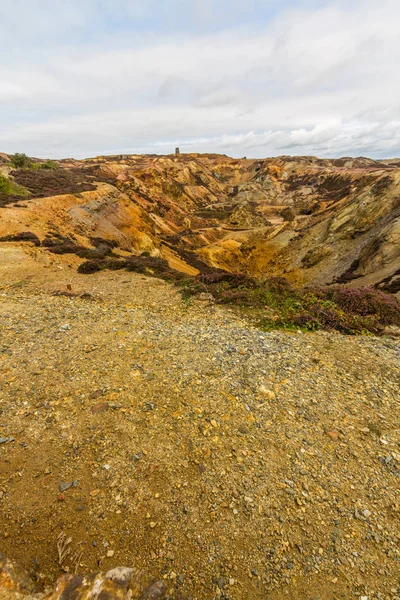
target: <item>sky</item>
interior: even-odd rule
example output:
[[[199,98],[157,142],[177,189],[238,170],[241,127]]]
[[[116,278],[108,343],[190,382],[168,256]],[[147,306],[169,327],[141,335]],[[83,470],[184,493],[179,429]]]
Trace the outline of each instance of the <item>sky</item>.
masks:
[[[400,157],[400,1],[394,0],[70,0],[61,3],[53,0],[0,0],[0,151],[47,158],[87,157],[105,154],[136,153],[169,154],[179,145],[182,152],[213,152],[257,158],[287,154],[327,157],[347,156]]]

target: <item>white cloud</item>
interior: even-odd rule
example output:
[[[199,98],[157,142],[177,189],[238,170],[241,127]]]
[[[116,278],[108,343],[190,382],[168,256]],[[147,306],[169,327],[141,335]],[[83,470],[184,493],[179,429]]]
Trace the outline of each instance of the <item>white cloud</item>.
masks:
[[[170,151],[178,143],[185,151],[222,151],[236,155],[260,156],[287,153],[330,155],[367,154],[377,156],[400,154],[400,81],[396,75],[400,57],[400,6],[392,0],[385,0],[378,5],[370,0],[331,3],[318,7],[313,3],[294,9],[287,8],[260,28],[249,22],[246,27],[217,31],[174,35],[132,27],[122,31],[110,31],[80,40],[77,30],[87,32],[88,24],[107,14],[107,1],[73,0],[53,15],[50,1],[36,0],[31,25],[48,33],[50,25],[57,26],[64,20],[64,31],[74,30],[74,37],[51,46],[50,50],[32,49],[32,54],[8,53],[0,68],[0,150],[22,151],[39,156],[86,156],[103,152]],[[112,9],[130,18],[154,18],[155,2],[119,0]],[[26,9],[22,19],[21,31],[28,26],[32,2],[2,0],[0,11],[5,23],[18,27],[15,5]],[[194,0],[191,4],[193,14],[203,11],[204,20],[228,7],[226,0],[212,0],[200,3]],[[232,9],[238,13],[251,3],[236,0]],[[270,7],[271,1],[253,0],[253,8]],[[179,18],[179,0],[170,0],[169,7]],[[47,10],[48,19],[44,25],[43,18]]]

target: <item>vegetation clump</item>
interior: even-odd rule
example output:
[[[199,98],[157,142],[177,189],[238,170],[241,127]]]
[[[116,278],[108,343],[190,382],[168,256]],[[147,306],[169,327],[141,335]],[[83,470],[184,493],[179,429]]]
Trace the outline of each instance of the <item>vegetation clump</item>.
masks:
[[[388,324],[400,326],[400,302],[396,297],[368,287],[352,289],[340,287],[331,288],[297,288],[281,277],[270,278],[262,283],[245,276],[217,271],[186,280],[181,285],[183,294],[188,298],[204,292],[212,294],[217,303],[235,305],[242,308],[255,311],[260,325],[265,329],[279,328],[309,331],[324,330],[337,331],[347,334],[369,333],[380,334]]]
[[[13,234],[0,238],[0,242],[30,242],[37,246],[41,245],[40,241],[37,235],[29,231],[25,231],[27,232],[22,232],[17,234]]]
[[[177,282],[187,278],[188,276],[171,268],[166,260],[158,257],[154,257],[143,254],[138,256],[133,255],[126,259],[117,259],[87,260],[78,267],[78,273],[89,274],[103,270],[117,270],[124,269],[129,271],[156,277],[172,282]]]
[[[282,210],[281,215],[284,221],[289,222],[293,222],[296,216],[296,214],[293,208],[291,207],[286,207],[286,208]]]
[[[15,182],[7,177],[0,174],[0,207],[5,206],[11,202],[29,196],[29,191],[24,187]]]
[[[17,153],[10,156],[11,164],[17,169],[37,170],[40,169],[51,169],[53,170],[59,167],[58,163],[53,160],[47,160],[43,162],[37,159],[33,159],[29,157],[24,153]]]
[[[32,163],[31,159],[24,153],[17,153],[15,154],[10,156],[11,161],[12,165],[16,168],[29,168],[29,167]]]

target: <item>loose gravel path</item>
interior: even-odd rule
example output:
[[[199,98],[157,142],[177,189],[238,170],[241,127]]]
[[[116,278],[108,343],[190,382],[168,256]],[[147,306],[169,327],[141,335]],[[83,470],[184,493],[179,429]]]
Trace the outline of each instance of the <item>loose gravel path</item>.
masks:
[[[61,532],[72,538],[63,569],[108,569],[121,564],[138,566],[166,578],[192,599],[279,599],[400,598],[400,398],[400,345],[394,338],[352,337],[326,333],[305,334],[263,333],[225,309],[197,303],[187,306],[169,284],[130,273],[101,273],[85,277],[53,265],[38,271],[33,281],[14,274],[0,288],[0,550],[29,568],[55,576],[60,573],[57,539]],[[79,294],[71,298],[56,292]]]

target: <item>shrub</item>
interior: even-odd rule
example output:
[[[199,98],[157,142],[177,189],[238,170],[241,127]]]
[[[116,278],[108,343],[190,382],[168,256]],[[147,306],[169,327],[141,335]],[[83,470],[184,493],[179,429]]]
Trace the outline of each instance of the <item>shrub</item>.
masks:
[[[17,234],[10,235],[0,238],[0,242],[31,242],[36,246],[40,246],[40,241],[36,234],[29,231],[25,231]]]
[[[57,169],[59,165],[55,161],[51,160],[48,160],[46,161],[40,165],[40,168],[45,169]]]
[[[101,266],[98,261],[90,260],[92,261],[86,261],[80,265],[77,269],[78,273],[85,274],[91,274],[97,272],[101,270]]]
[[[29,157],[25,154],[23,153],[16,153],[10,157],[12,163],[15,168],[27,168],[31,165],[31,161]]]
[[[363,316],[368,316],[372,315],[378,318],[383,325],[393,324],[400,325],[400,301],[393,295],[388,294],[376,289],[365,286],[358,288],[332,288],[326,291],[324,290],[323,295],[327,298],[331,299],[335,304],[345,311],[352,314]]]

